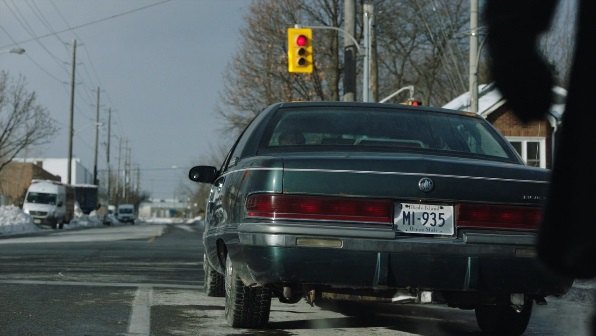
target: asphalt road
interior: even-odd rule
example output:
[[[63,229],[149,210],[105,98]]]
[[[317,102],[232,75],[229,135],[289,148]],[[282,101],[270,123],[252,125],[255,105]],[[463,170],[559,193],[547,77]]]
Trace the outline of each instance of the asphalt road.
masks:
[[[126,335],[132,336],[199,335],[378,335],[470,336],[480,335],[473,312],[433,305],[378,305],[374,307],[363,307],[362,311],[376,311],[366,317],[348,316],[308,305],[304,301],[290,305],[273,300],[270,322],[266,330],[233,329],[227,326],[223,317],[223,298],[207,298],[202,291],[203,282],[201,233],[198,225],[176,224],[139,224],[133,226],[129,225],[72,231],[55,231],[38,235],[0,239],[0,335],[5,336],[97,336]],[[526,335],[590,335],[589,323],[594,305],[594,286],[592,281],[579,282],[564,298],[548,298],[549,305],[535,307]]]

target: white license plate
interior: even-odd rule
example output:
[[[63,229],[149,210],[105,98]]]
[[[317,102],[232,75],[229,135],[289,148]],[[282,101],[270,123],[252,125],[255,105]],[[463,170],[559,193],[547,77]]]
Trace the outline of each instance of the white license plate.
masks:
[[[453,235],[454,231],[453,206],[430,204],[406,203],[395,203],[395,209],[394,226],[397,231],[407,233],[411,233],[443,235]]]

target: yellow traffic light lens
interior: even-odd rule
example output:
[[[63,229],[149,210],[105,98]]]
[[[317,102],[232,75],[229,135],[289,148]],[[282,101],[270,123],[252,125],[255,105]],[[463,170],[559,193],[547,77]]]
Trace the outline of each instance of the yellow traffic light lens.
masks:
[[[303,56],[306,54],[306,49],[304,48],[299,48],[297,52],[298,55]]]

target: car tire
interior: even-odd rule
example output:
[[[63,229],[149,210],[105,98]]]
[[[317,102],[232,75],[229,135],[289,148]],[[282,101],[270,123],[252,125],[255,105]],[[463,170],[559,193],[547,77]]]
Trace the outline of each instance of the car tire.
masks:
[[[490,335],[496,335],[517,336],[523,334],[526,329],[529,322],[532,310],[533,301],[530,299],[526,299],[521,311],[516,311],[507,300],[500,302],[495,305],[484,305],[475,308],[475,312],[477,323],[483,333]]]
[[[226,256],[225,275],[225,310],[224,315],[229,325],[234,328],[261,328],[267,324],[269,319],[271,304],[271,290],[264,287],[246,287],[236,273],[236,270],[229,256]]]
[[[205,255],[203,255],[204,281],[204,289],[207,296],[212,297],[225,297],[224,276],[217,272],[216,270],[209,266]]]

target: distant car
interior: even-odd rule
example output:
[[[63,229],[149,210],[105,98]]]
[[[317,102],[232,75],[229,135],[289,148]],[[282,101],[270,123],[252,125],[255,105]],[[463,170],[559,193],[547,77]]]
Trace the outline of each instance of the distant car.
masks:
[[[133,204],[119,204],[116,210],[116,218],[121,222],[134,224],[136,217],[136,213],[135,208]]]
[[[205,288],[209,296],[225,296],[225,316],[231,327],[260,328],[268,324],[271,296],[285,303],[295,303],[302,299],[321,306],[333,299],[354,300],[363,297],[372,297],[384,302],[437,303],[464,309],[474,309],[481,331],[497,334],[520,335],[527,327],[534,301],[544,303],[547,296],[565,294],[574,280],[556,276],[543,267],[535,252],[535,240],[550,175],[549,170],[527,166],[504,137],[487,121],[476,114],[428,107],[367,103],[327,102],[273,104],[257,115],[233,145],[221,167],[197,166],[188,171],[190,180],[211,184],[206,210],[203,240],[204,248]],[[280,141],[288,138],[301,139],[292,143]]]

